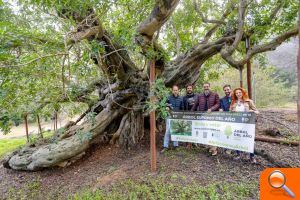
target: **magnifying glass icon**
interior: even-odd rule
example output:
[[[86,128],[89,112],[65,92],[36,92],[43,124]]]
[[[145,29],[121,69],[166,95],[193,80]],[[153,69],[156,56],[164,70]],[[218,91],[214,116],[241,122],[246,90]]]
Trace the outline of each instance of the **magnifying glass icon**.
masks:
[[[293,193],[291,189],[290,189],[285,185],[286,181],[286,178],[284,174],[279,170],[274,170],[269,176],[268,181],[271,187],[272,186],[274,188],[282,188],[288,193],[290,197],[295,198],[295,194]]]

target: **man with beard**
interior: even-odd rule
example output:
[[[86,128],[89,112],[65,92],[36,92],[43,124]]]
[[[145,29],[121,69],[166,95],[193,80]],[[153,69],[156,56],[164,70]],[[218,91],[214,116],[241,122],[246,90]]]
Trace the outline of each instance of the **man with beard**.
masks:
[[[191,111],[192,108],[194,104],[197,99],[196,99],[197,97],[195,93],[194,95],[193,89],[193,85],[191,84],[187,84],[186,87],[186,96],[183,97],[184,110],[187,111]],[[187,148],[191,149],[190,148],[192,147],[192,143],[187,143]]]
[[[231,86],[227,84],[223,86],[223,90],[225,94],[225,96],[224,97],[220,99],[220,110],[218,111],[229,111],[231,102],[232,101],[231,94],[232,90],[231,92]]]
[[[220,104],[219,95],[216,93],[211,91],[210,88],[210,83],[204,83],[203,86],[204,92],[200,94],[199,95],[195,102],[195,103],[192,108],[192,111],[198,111],[207,112],[218,111],[220,106]]]
[[[197,96],[194,94],[193,90],[193,86],[192,84],[188,84],[186,87],[186,96],[183,97],[184,109],[184,110],[189,111],[191,111],[192,108],[195,103],[196,99]]]
[[[225,96],[224,97],[220,99],[220,110],[218,110],[222,112],[225,111],[230,111],[230,107],[232,100],[232,96],[231,98],[232,93],[231,86],[228,84],[227,84],[223,86],[223,90],[225,94]],[[226,149],[225,152],[227,154],[231,154],[231,150],[230,149]]]
[[[220,106],[220,104],[219,95],[216,93],[211,91],[210,88],[210,83],[204,83],[203,86],[204,92],[200,94],[199,95],[193,107],[192,106],[192,111],[198,111],[207,112],[209,113],[213,111],[218,111]],[[211,147],[209,150],[209,151],[213,156],[217,155],[217,147]]]

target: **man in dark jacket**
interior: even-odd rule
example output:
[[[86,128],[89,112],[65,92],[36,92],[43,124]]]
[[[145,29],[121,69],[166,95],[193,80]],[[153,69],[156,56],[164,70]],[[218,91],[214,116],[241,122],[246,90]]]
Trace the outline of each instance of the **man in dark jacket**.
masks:
[[[191,111],[191,110],[197,99],[197,95],[195,93],[194,95],[193,89],[193,85],[191,84],[187,84],[186,87],[186,96],[183,97],[184,110],[187,111]],[[187,143],[187,147],[190,149],[192,147],[192,143]]]
[[[167,104],[167,110],[171,110],[176,111],[183,110],[184,108],[183,102],[183,98],[179,96],[179,87],[176,85],[175,84],[172,88],[172,95],[168,97]],[[171,137],[170,132],[170,120],[168,117],[166,120],[166,130],[164,138],[164,142],[163,147],[165,148],[161,151],[162,153],[165,151],[169,148],[170,138]],[[178,142],[174,140],[173,144],[174,148],[178,146]]]
[[[188,84],[186,87],[186,96],[183,97],[184,110],[188,111],[192,111],[191,110],[196,101],[197,96],[194,94],[193,90],[193,86],[192,84]]]
[[[220,110],[218,111],[229,111],[231,102],[232,101],[231,94],[231,86],[227,84],[223,86],[223,90],[225,94],[225,96],[224,97],[220,99]]]
[[[175,84],[172,88],[172,95],[169,96],[167,100],[167,109],[170,110],[176,111],[183,110],[184,108],[183,102],[183,98],[180,96],[179,95],[179,87],[176,85]]]
[[[210,83],[204,83],[203,86],[204,92],[200,94],[199,95],[197,99],[197,100],[192,108],[193,111],[208,111],[206,112],[218,111],[220,106],[219,94],[218,96],[218,94],[211,91],[210,88]],[[212,146],[209,150],[209,151],[213,156],[217,155],[217,147]]]
[[[232,90],[231,92],[231,86],[227,84],[223,86],[223,90],[225,94],[225,96],[224,97],[220,99],[220,107],[219,111],[223,112],[224,111],[228,112],[230,110],[230,106],[232,99],[231,94]],[[231,150],[230,149],[226,149],[225,152],[227,154],[231,154]]]
[[[220,106],[219,94],[218,96],[218,94],[211,91],[210,88],[210,83],[204,83],[203,87],[204,91],[203,93],[199,94],[197,99],[193,107],[192,108],[193,111],[208,111],[206,112],[218,111]]]

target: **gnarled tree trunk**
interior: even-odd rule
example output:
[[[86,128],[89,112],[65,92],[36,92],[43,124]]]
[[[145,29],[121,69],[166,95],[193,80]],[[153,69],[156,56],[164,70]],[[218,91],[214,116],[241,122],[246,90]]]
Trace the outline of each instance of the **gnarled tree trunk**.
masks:
[[[101,22],[91,9],[87,16],[80,16],[80,14],[65,10],[58,15],[65,18],[71,18],[78,23],[77,32],[71,36],[67,42],[68,46],[79,41],[86,39],[91,42],[97,42],[105,47],[105,52],[91,55],[91,57],[103,75],[102,79],[94,82],[77,96],[75,100],[88,103],[89,109],[75,122],[67,124],[62,132],[58,131],[49,143],[33,146],[27,146],[7,156],[4,162],[4,167],[20,170],[38,170],[49,167],[58,166],[66,166],[83,156],[85,152],[93,143],[101,141],[109,142],[113,144],[117,144],[123,147],[128,147],[136,145],[144,135],[144,123],[143,114],[144,106],[149,94],[149,86],[148,75],[137,67],[122,46],[113,42],[111,35],[102,26]],[[185,53],[179,56],[174,60],[168,63],[161,59],[161,57],[151,58],[157,61],[156,68],[161,73],[157,73],[159,77],[164,78],[166,86],[177,84],[182,86],[188,83],[195,83],[199,76],[199,70],[204,62],[211,57],[221,52],[223,58],[234,66],[235,63],[232,57],[232,49],[236,48],[241,39],[242,29],[239,29],[237,34],[227,35],[217,40],[210,42],[208,41],[211,36],[222,23],[214,27],[205,38],[205,42],[200,43]],[[137,30],[136,43],[141,46],[143,55],[147,52],[150,47],[159,53],[163,50],[153,40],[154,33],[161,28],[168,19],[178,4],[179,0],[165,0],[163,1],[157,1],[149,18],[144,21]],[[265,51],[272,48],[291,36],[298,34],[294,29],[265,45],[261,45],[250,50],[246,58],[235,65],[235,67],[242,65],[245,60],[249,59],[257,53]],[[99,92],[99,102],[88,101],[86,95],[96,90]],[[76,124],[89,112],[95,113],[95,120],[86,120],[80,125]],[[231,11],[226,11],[222,18],[223,21]],[[242,16],[245,8],[240,6]],[[61,101],[67,100],[64,96]],[[244,17],[240,17],[242,21]]]

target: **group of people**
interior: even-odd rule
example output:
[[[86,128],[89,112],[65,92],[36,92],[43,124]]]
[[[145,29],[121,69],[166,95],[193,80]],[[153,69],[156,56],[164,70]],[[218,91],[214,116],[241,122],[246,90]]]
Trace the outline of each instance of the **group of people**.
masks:
[[[172,95],[169,96],[167,100],[167,110],[180,111],[190,111],[213,112],[219,111],[220,112],[224,112],[228,111],[235,112],[254,112],[257,114],[259,113],[252,100],[248,96],[246,91],[242,87],[237,88],[232,91],[231,86],[227,84],[223,86],[223,90],[226,96],[220,99],[218,94],[210,90],[210,83],[203,83],[203,93],[197,94],[193,93],[193,85],[189,83],[186,87],[186,96],[179,96],[179,88],[176,84],[172,88]],[[164,143],[162,152],[166,151],[169,147],[170,139],[170,121],[167,117],[166,124],[166,130],[164,138]],[[214,156],[218,154],[218,148],[214,146],[209,147],[209,152]],[[235,159],[240,159],[244,156],[248,156],[236,150],[236,155]],[[253,153],[252,152],[249,156],[250,162],[257,163]],[[178,142],[173,140],[173,145],[175,148],[178,147]],[[225,153],[231,154],[231,152],[228,148]]]

